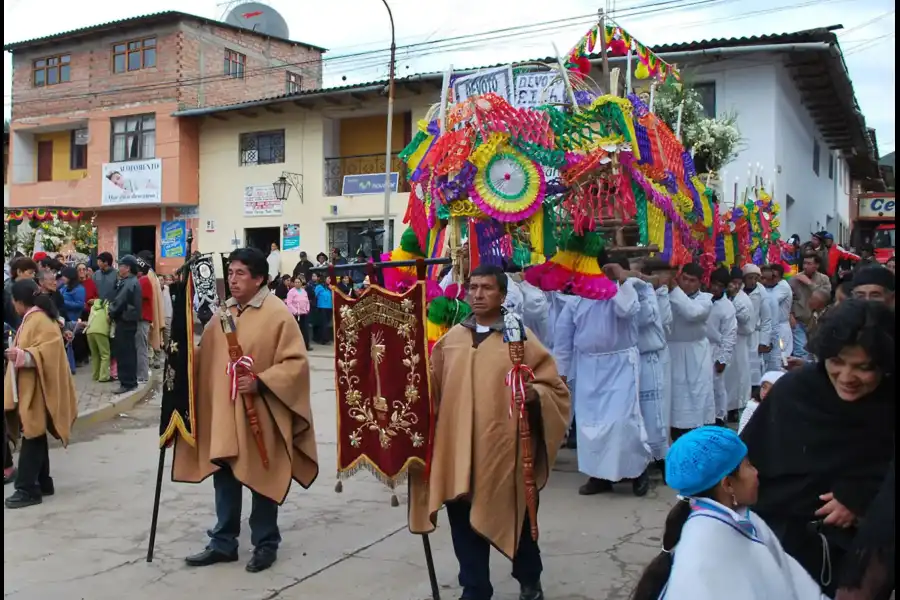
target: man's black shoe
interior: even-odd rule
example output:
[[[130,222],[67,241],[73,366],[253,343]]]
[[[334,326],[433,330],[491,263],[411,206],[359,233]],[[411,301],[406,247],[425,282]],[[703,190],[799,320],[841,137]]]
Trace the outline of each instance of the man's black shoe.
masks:
[[[54,483],[52,478],[48,477],[48,479],[39,483],[40,487],[42,496],[52,496],[55,492],[55,488]]]
[[[238,560],[238,553],[230,554],[225,554],[209,548],[197,554],[185,558],[186,565],[194,567],[202,567],[220,563],[234,562]]]
[[[24,508],[42,503],[42,496],[30,494],[21,490],[16,490],[12,496],[8,497],[5,501],[5,506],[10,509]]]
[[[592,495],[609,492],[613,490],[612,483],[608,481],[591,477],[586,483],[579,488],[578,495]]]
[[[251,573],[255,573],[263,571],[271,567],[275,562],[277,557],[277,553],[275,550],[267,549],[256,549],[246,567],[246,570]]]
[[[541,585],[542,584],[538,583],[533,585],[521,584],[520,591],[519,600],[544,600],[544,596]]]
[[[640,476],[632,481],[633,493],[637,497],[643,497],[648,493],[650,484],[648,471],[646,469]]]
[[[137,386],[133,387],[127,387],[121,386],[113,392],[115,395],[119,395],[132,392],[133,391],[137,389]]]

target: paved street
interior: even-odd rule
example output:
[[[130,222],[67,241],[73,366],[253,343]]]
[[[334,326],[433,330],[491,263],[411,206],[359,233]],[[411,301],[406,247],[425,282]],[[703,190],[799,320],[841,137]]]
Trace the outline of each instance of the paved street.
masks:
[[[88,415],[119,403],[123,400],[123,396],[114,394],[119,387],[118,381],[114,381],[102,383],[92,380],[90,365],[78,366],[74,379],[77,395],[79,416]],[[148,384],[140,384],[134,392],[124,395],[128,397],[133,395],[141,397],[147,392],[146,388]]]
[[[335,439],[332,359],[320,354],[312,359],[315,415],[322,473],[309,491],[294,487],[279,516],[283,539],[276,566],[261,574],[248,574],[243,567],[251,552],[246,524],[241,537],[241,562],[200,569],[186,568],[182,557],[202,549],[215,518],[211,479],[198,486],[164,483],[154,563],[145,562],[157,462],[158,393],[117,419],[77,431],[69,449],[52,448],[51,461],[57,492],[40,506],[14,511],[4,509],[4,597],[9,600],[191,599],[244,600],[370,600],[425,600],[431,596],[420,538],[406,532],[405,508],[390,508],[388,491],[364,472],[345,483],[342,495],[334,492]],[[673,494],[665,487],[656,487],[643,499],[633,498],[630,485],[624,485],[613,495],[582,498],[576,494],[583,477],[576,473],[573,453],[565,450],[542,500],[540,520],[545,571],[543,581],[548,600],[626,599],[638,573],[659,548],[662,524]],[[431,540],[443,600],[458,598],[455,563],[445,518]],[[497,600],[515,600],[518,590],[507,561],[495,553],[493,565]]]

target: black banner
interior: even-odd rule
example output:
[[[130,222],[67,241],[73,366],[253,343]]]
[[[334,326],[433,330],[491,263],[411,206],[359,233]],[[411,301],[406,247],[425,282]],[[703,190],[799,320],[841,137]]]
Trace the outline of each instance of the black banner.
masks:
[[[169,339],[164,349],[166,355],[161,407],[160,434],[160,448],[172,443],[177,431],[183,440],[192,446],[195,446],[194,377],[194,328],[193,299],[194,295],[193,276],[187,273],[183,281],[175,282],[169,286],[172,303],[173,313]]]

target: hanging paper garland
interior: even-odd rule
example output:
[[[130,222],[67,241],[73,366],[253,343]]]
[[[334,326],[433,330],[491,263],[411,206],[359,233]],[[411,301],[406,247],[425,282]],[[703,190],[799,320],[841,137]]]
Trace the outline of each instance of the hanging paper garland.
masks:
[[[34,209],[16,209],[4,211],[4,223],[16,223],[24,221],[49,221],[55,218],[65,221],[76,221],[81,219],[83,213],[79,210],[71,209],[55,209],[38,208]]]

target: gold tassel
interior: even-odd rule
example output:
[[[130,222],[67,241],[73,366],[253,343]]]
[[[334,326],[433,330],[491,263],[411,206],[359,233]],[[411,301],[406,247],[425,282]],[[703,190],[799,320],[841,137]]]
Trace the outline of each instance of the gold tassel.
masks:
[[[391,496],[391,507],[395,508],[400,506],[399,501],[399,500],[396,494],[394,492]]]
[[[338,493],[342,493],[343,489],[343,483],[341,479],[338,479],[335,486],[335,492]]]

